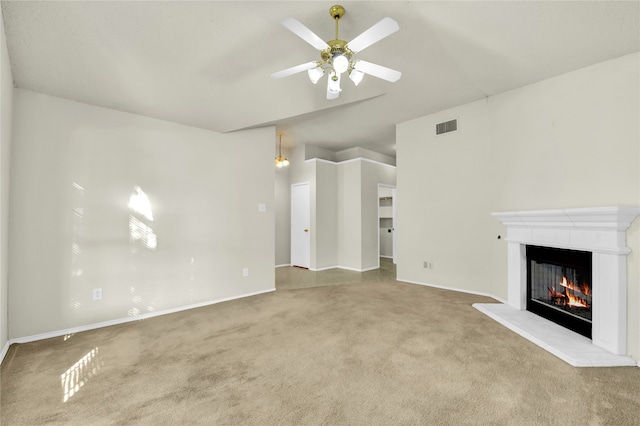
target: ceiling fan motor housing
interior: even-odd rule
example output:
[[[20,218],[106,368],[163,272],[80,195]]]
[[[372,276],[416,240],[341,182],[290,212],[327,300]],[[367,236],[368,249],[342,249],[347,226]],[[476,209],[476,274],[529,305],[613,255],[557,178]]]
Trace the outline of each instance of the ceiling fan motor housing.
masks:
[[[346,59],[351,59],[353,52],[346,47],[347,42],[342,40],[337,39],[333,40],[327,41],[327,43],[331,48],[321,51],[321,56],[322,60],[326,62],[331,60],[337,56],[342,55],[348,58]]]

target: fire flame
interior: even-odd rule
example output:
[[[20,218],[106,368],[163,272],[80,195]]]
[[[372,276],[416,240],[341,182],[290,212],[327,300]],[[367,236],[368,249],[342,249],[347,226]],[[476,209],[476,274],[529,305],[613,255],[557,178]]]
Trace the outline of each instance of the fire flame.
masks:
[[[591,295],[590,290],[590,289],[587,283],[583,283],[582,285],[577,286],[573,283],[572,282],[568,282],[566,276],[565,278],[564,275],[562,280],[559,284],[564,287],[572,290],[580,292],[585,295]]]
[[[568,300],[567,304],[571,307],[576,307],[589,308],[589,306],[586,300],[577,297],[568,292],[566,293]]]
[[[566,277],[563,276],[563,280],[559,283],[564,289],[564,293],[558,293],[554,288],[548,287],[549,296],[556,299],[562,299],[562,304],[568,306],[578,308],[590,308],[590,306],[586,300],[575,295],[574,291],[581,293],[587,296],[591,295],[590,289],[588,284],[584,283],[581,285],[577,286],[572,283],[567,281]]]

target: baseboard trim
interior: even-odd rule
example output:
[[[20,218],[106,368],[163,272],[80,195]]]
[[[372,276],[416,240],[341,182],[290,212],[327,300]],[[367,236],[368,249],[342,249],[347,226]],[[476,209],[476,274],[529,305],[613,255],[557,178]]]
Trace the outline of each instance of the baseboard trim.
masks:
[[[275,291],[277,289],[274,288],[265,290],[226,298],[186,305],[144,314],[132,317],[122,318],[95,323],[66,329],[12,339],[7,343],[6,350],[11,344],[18,343],[27,343],[52,338],[58,337],[70,334],[132,322],[183,311],[212,305],[224,302],[263,294]]]
[[[393,257],[394,256],[390,256],[380,255],[379,257],[383,258],[392,259]]]
[[[308,270],[313,272],[317,272],[322,271],[333,269],[340,268],[339,266],[335,265],[326,267],[318,268],[309,268]]]
[[[337,268],[351,271],[358,272],[363,273],[361,272],[366,272],[372,270],[379,269],[379,266],[374,266],[369,268],[361,269],[354,268],[343,266],[337,266]]]
[[[290,264],[282,264],[278,265],[275,265],[275,268],[288,267],[292,265]]]
[[[335,266],[331,266],[320,268],[314,269],[309,267],[309,271],[316,272],[318,272],[333,269],[340,269],[352,271],[357,272],[366,272],[372,270],[378,269],[381,267],[379,266],[374,266],[369,268],[361,269],[354,268],[343,266],[337,265],[333,265]]]
[[[440,289],[453,291],[470,294],[487,297],[491,298],[500,302],[504,304],[508,304],[505,300],[494,295],[484,292],[480,292],[469,290],[450,287],[427,283],[404,279],[400,278],[396,278],[397,281],[413,284],[431,287]]]
[[[361,270],[360,272],[365,272],[377,269],[381,268],[380,267],[380,265],[376,265],[378,266],[375,266],[367,268]]]

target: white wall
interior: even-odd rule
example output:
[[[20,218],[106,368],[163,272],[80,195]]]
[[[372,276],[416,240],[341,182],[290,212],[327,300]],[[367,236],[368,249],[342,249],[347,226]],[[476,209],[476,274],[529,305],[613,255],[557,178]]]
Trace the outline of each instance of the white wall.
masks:
[[[339,266],[360,271],[374,269],[379,267],[379,224],[378,211],[379,205],[378,184],[396,185],[396,171],[395,167],[363,159],[356,159],[338,163],[338,244],[337,249]]]
[[[10,151],[12,135],[13,89],[13,80],[8,53],[4,25],[0,10],[0,48],[1,52],[0,63],[0,96],[1,100],[0,107],[0,363],[8,343],[8,236],[9,202],[10,162]]]
[[[633,54],[452,109],[397,125],[398,201],[398,279],[491,294],[504,299],[507,295],[506,276],[506,245],[497,235],[505,235],[505,229],[489,213],[504,211],[640,204],[640,74],[639,70],[640,54]],[[628,232],[628,244],[633,251],[628,258],[629,331],[628,342],[629,355],[640,360],[640,220],[636,220]],[[459,118],[459,132],[434,136],[435,124],[452,118]],[[434,266],[432,270],[423,269],[423,261],[431,261]]]
[[[314,264],[316,269],[322,269],[330,267],[335,267],[337,264],[337,257],[336,248],[339,236],[337,230],[338,223],[337,198],[337,185],[336,164],[318,161],[315,166],[316,167],[315,210],[315,241],[316,245],[315,254],[315,260]]]
[[[14,93],[14,119],[10,209],[12,221],[10,232],[9,337],[13,339],[274,289],[274,196],[273,137],[275,129],[271,127],[227,134],[218,133],[92,106],[17,89]],[[138,186],[148,195],[153,221],[130,207],[130,198]],[[103,300],[92,301],[92,288],[103,288]],[[258,212],[258,203],[267,204],[267,212]],[[249,277],[241,276],[244,267],[249,268]]]
[[[361,224],[362,212],[362,189],[361,185],[362,165],[362,161],[351,161],[341,164],[337,167],[338,183],[338,200],[337,204],[338,208],[338,234],[340,237],[337,247],[337,255],[338,265],[344,268],[359,270],[361,269],[362,250],[362,228]]]
[[[310,269],[314,270],[335,267],[336,263],[335,249],[337,234],[337,210],[336,190],[337,184],[334,163],[315,160],[304,161],[307,146],[297,147],[292,155],[293,159],[291,163],[290,184],[309,182],[310,186]],[[314,153],[317,148],[313,147]]]
[[[290,224],[290,188],[290,167],[278,168],[274,167],[275,171],[275,265],[290,265],[290,233],[291,229]],[[283,155],[290,157],[289,152]]]

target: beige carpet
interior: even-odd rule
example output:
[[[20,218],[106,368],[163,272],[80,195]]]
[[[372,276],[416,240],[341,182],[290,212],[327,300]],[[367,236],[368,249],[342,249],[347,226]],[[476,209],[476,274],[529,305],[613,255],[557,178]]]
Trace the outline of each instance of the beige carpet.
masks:
[[[12,346],[1,368],[1,425],[64,424],[144,424],[291,425],[500,424],[640,425],[640,368],[574,368],[488,318],[470,305],[475,302],[488,303],[491,299],[391,281],[286,290],[156,318],[45,341]]]

